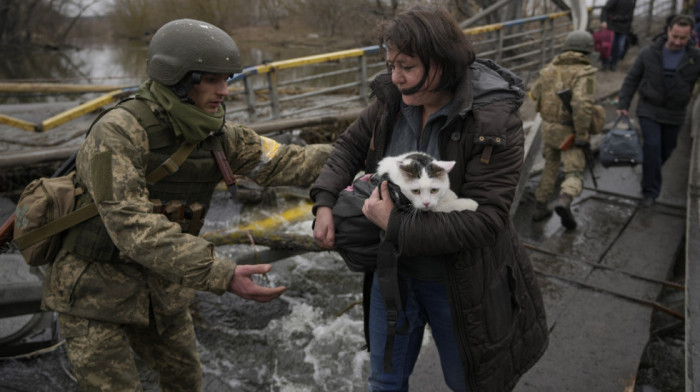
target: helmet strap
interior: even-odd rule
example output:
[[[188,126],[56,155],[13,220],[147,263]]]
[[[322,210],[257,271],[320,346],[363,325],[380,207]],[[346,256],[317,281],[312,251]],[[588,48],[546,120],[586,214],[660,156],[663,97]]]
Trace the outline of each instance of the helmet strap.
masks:
[[[193,86],[200,83],[202,78],[202,72],[192,72],[189,77],[185,77],[179,82],[172,87],[173,92],[177,95],[181,102],[193,104],[194,103],[188,96],[189,91],[193,88]]]
[[[218,133],[222,131],[226,122],[226,107],[225,102],[222,101],[221,104],[220,104],[223,110],[222,122],[220,128],[215,132],[213,133]]]

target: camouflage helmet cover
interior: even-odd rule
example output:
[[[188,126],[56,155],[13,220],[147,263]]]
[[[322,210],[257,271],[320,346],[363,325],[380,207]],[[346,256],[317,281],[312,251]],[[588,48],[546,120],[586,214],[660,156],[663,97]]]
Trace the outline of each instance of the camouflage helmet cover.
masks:
[[[201,21],[190,19],[180,19],[166,23],[155,33],[148,47],[147,66],[147,73],[150,78],[167,86],[176,85],[188,72],[197,71],[202,72],[231,74],[241,72],[241,64],[239,51],[233,39],[226,32],[211,24]]]
[[[567,35],[566,39],[563,46],[563,51],[576,51],[581,52],[587,54],[591,53],[594,49],[594,41],[592,35],[586,31],[573,31]]]

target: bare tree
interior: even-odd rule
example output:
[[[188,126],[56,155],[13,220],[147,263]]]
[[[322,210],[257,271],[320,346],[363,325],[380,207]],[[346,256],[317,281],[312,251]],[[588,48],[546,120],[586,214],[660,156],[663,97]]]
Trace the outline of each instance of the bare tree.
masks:
[[[78,8],[76,15],[71,18],[68,25],[60,36],[59,42],[65,42],[68,35],[75,26],[78,21],[88,9],[98,2],[98,0],[93,0],[85,4],[81,4],[78,2],[75,3]]]
[[[273,29],[278,30],[280,29],[280,23],[283,17],[289,14],[289,6],[285,0],[260,0],[259,3],[260,10],[265,17],[273,28]]]
[[[347,15],[346,10],[348,1],[338,2],[331,0],[309,0],[307,3],[307,12],[310,22],[314,25],[320,26],[326,35],[331,37],[335,35],[339,27],[339,24],[342,18]]]
[[[466,19],[473,17],[480,8],[480,7],[475,0],[454,0],[454,4],[459,16],[463,17]]]
[[[379,8],[375,0],[345,0],[341,2],[330,0],[296,0],[303,3],[302,13],[305,17],[307,25],[319,28],[323,34],[329,37],[333,37],[339,34],[357,36],[367,34],[376,24],[378,17],[386,17],[385,12],[390,12],[385,8]],[[398,9],[398,0],[391,0],[393,5],[395,2]],[[394,12],[393,7],[391,12]]]
[[[32,28],[32,14],[42,0],[21,1],[23,0],[3,0],[0,6],[0,41],[3,45],[18,46],[25,45],[32,42],[34,32]]]
[[[157,27],[151,18],[153,5],[153,2],[146,0],[115,0],[113,8],[110,14],[110,19],[114,25],[113,28],[121,33],[124,37],[132,39],[137,39],[153,33]]]
[[[58,45],[64,45],[69,32],[74,28],[77,21],[87,9],[91,7],[98,0],[90,0],[86,4],[78,0],[1,0],[0,5],[0,44],[21,47],[28,47],[35,43]]]
[[[375,0],[375,4],[378,14],[383,17],[395,15],[399,7],[399,0],[390,0],[389,7],[385,6],[385,0]]]

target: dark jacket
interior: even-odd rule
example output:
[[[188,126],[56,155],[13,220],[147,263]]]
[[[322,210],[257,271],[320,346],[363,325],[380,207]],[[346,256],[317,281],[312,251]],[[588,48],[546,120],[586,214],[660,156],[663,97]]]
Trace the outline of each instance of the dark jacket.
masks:
[[[668,88],[664,79],[662,49],[666,42],[667,36],[663,35],[641,50],[627,74],[620,91],[618,108],[628,110],[635,91],[639,93],[639,98],[636,113],[638,117],[646,117],[660,123],[675,125],[683,125],[687,105],[692,97],[693,86],[700,75],[700,51],[689,43],[686,47],[686,53],[682,59],[676,71],[673,84]]]
[[[457,161],[449,176],[452,190],[462,197],[472,198],[480,204],[476,212],[428,213],[413,215],[412,224],[401,224],[407,216],[394,209],[384,239],[395,243],[402,256],[439,255],[444,261],[444,273],[467,384],[472,392],[510,390],[517,381],[543,354],[548,340],[544,307],[531,265],[514,228],[509,213],[522,167],[524,151],[523,127],[518,111],[524,95],[521,81],[513,74],[490,61],[479,60],[470,67],[455,94],[451,112],[440,134],[439,145],[441,159]],[[339,192],[349,184],[359,170],[373,171],[375,163],[383,157],[399,108],[401,97],[386,73],[378,77],[372,85],[376,99],[335,143],[332,154],[312,188],[311,194],[317,206],[333,206]]]
[[[609,29],[617,33],[629,34],[632,30],[632,24],[636,0],[608,0],[601,10],[601,21],[607,22]]]

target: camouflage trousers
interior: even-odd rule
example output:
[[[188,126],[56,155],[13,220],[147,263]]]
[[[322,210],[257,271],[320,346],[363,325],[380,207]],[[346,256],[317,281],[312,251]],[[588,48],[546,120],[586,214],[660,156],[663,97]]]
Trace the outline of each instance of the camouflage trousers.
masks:
[[[158,373],[161,391],[202,391],[201,381],[202,375],[194,328],[188,309],[173,317],[172,322],[161,334],[157,333],[153,316],[149,326],[118,324],[87,319],[59,313],[59,321],[62,337],[65,338],[67,351],[72,370],[78,381],[82,391],[143,391],[132,349],[151,368]]]
[[[543,203],[547,203],[554,192],[558,173],[561,164],[565,177],[560,187],[560,193],[564,193],[569,195],[573,198],[579,196],[583,188],[583,172],[585,168],[585,156],[583,150],[574,146],[563,152],[557,148],[544,144],[542,153],[545,161],[543,172],[535,194],[536,201]]]

